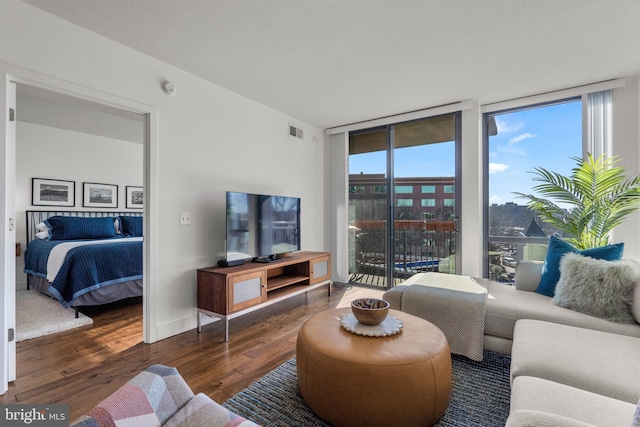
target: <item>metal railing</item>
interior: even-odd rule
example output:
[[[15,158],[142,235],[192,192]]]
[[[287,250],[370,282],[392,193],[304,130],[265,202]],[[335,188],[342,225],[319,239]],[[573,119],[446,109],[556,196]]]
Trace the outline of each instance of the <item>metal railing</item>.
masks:
[[[515,278],[515,267],[517,262],[524,260],[544,261],[547,249],[549,239],[545,237],[505,236],[489,236],[488,271],[488,275],[489,279],[500,282],[513,283]]]
[[[394,256],[393,265],[395,281],[395,285],[416,273],[430,271],[451,272],[455,271],[455,264],[453,260],[455,256],[455,221],[415,220],[395,220],[394,225]],[[387,265],[386,245],[387,227],[386,221],[380,220],[361,220],[352,222],[350,229],[352,234],[350,238],[350,280],[356,282],[365,282],[374,283],[379,286],[386,286],[386,280],[373,280],[366,276],[385,277]]]

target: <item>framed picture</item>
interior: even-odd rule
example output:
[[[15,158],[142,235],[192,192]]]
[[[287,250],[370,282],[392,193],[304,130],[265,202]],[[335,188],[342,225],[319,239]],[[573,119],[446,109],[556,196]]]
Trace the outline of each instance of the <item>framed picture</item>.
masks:
[[[109,184],[93,183],[83,182],[83,207],[114,208],[118,208],[118,186]]]
[[[54,206],[75,207],[75,181],[58,180],[39,178],[32,178],[32,205],[37,206]]]
[[[144,205],[144,198],[143,187],[131,186],[126,186],[126,209],[143,209]]]

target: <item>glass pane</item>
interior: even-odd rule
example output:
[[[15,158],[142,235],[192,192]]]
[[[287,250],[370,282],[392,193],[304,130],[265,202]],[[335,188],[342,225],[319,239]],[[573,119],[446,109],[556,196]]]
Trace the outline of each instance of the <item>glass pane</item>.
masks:
[[[456,216],[455,205],[447,202],[450,198],[454,199],[456,161],[455,150],[455,115],[451,114],[400,124],[394,126],[394,181],[396,189],[403,188],[403,194],[395,193],[396,204],[394,223],[395,277],[402,280],[418,272],[437,271],[448,273],[455,273],[455,241],[454,220]]]
[[[515,193],[535,194],[532,189],[536,184],[530,173],[538,166],[565,175],[570,174],[575,162],[571,157],[582,157],[582,104],[579,99],[568,102],[493,115],[498,133],[489,137],[489,220],[488,265],[489,279],[512,283],[515,271],[515,263],[519,260],[544,260],[548,237],[557,231],[535,215]]]
[[[386,269],[387,261],[386,248],[387,224],[386,220],[387,214],[387,139],[386,128],[350,135],[349,142],[349,189],[357,187],[358,191],[350,191],[349,198],[349,266],[350,280],[374,285],[387,288]]]
[[[395,285],[417,272],[428,271],[455,272],[455,204],[445,200],[455,200],[456,144],[455,140],[456,114],[450,114],[349,134],[349,225],[350,281],[380,286]],[[390,218],[390,202],[393,207],[393,242],[388,242]],[[387,167],[393,157],[394,177],[387,176]],[[388,200],[388,189],[393,189],[393,201]],[[388,139],[394,152],[387,152]]]

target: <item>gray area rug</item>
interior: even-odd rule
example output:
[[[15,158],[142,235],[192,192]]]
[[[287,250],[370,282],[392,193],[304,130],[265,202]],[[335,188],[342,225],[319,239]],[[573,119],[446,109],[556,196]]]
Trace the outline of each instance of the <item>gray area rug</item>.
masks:
[[[442,427],[503,427],[509,414],[510,396],[509,373],[511,358],[506,355],[485,351],[483,362],[475,362],[463,356],[452,355],[453,376],[452,381],[452,391],[448,408],[444,415],[435,426]],[[279,426],[283,427],[300,426],[310,426],[325,427],[330,426],[315,415],[306,404],[298,391],[295,358],[281,365],[231,398],[223,404],[226,408],[248,419],[264,426]]]
[[[37,337],[64,331],[82,326],[89,325],[93,323],[92,319],[80,313],[78,318],[75,318],[75,311],[73,308],[65,309],[58,301],[43,294],[35,290],[18,290],[16,293],[16,341],[18,342]]]

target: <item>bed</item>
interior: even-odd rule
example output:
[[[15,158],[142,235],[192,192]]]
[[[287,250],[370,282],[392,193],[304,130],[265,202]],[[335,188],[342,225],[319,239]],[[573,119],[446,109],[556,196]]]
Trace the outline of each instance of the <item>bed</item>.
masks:
[[[66,308],[75,307],[77,317],[78,307],[101,305],[127,298],[142,296],[143,260],[142,214],[133,212],[40,211],[27,211],[27,249],[25,253],[25,270],[28,288],[35,289],[56,299]]]

